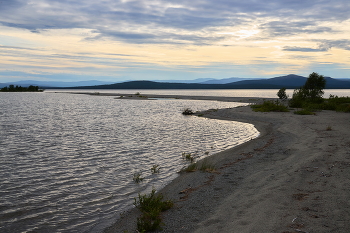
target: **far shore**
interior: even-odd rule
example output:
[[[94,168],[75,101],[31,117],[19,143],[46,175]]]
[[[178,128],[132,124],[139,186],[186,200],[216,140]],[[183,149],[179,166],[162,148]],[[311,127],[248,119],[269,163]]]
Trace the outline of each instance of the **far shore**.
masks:
[[[215,173],[195,172],[182,174],[160,191],[167,198],[174,200],[175,206],[162,214],[164,224],[162,232],[194,232],[203,233],[224,232],[251,233],[270,232],[290,233],[299,232],[334,232],[343,233],[350,231],[350,114],[331,111],[321,111],[313,115],[302,116],[293,114],[293,112],[271,112],[267,113],[253,112],[249,106],[200,112],[204,117],[245,122],[254,124],[261,134],[259,137],[241,145],[216,154],[206,158],[206,162],[216,166]],[[136,220],[141,212],[134,208],[119,219],[114,225],[105,230],[105,232],[136,232]],[[230,97],[202,97],[206,100],[233,101],[253,103],[263,100],[256,98],[242,98],[232,97],[228,100],[222,100]],[[161,98],[154,95],[146,95],[150,98]],[[178,99],[197,99],[192,96]]]
[[[273,100],[277,98],[269,98],[247,97],[231,97],[209,96],[194,96],[174,95],[170,95],[148,94],[139,94],[111,93],[89,92],[55,92],[58,93],[81,94],[85,95],[102,96],[115,96],[116,99],[121,99],[140,100],[144,100],[167,99],[179,99],[198,100],[221,101],[228,102],[232,102],[255,103],[259,103],[263,101],[264,100]]]

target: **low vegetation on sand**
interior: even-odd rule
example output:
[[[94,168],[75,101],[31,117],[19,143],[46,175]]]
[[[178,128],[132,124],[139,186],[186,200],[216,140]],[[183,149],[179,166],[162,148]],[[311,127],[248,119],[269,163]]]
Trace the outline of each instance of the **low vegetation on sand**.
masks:
[[[191,108],[187,108],[183,110],[182,114],[185,115],[193,115],[194,114],[193,110],[189,109]]]
[[[283,105],[282,103],[277,100],[275,101],[265,101],[261,104],[257,104],[251,105],[251,107],[254,111],[259,112],[272,112],[270,111],[277,112],[287,112],[289,111],[287,106]]]
[[[162,221],[161,216],[161,212],[165,211],[173,207],[174,203],[170,200],[163,200],[163,194],[156,194],[156,190],[153,188],[151,193],[147,195],[147,194],[143,195],[139,194],[138,198],[134,198],[134,205],[143,213],[137,220],[137,228],[138,232],[146,232],[150,231],[161,230]]]
[[[278,91],[277,95],[279,98],[279,100],[273,101],[266,101],[262,104],[251,105],[254,111],[268,112],[272,111],[283,112],[288,112],[288,107],[295,108],[300,108],[300,110],[294,111],[295,114],[304,115],[315,115],[315,111],[322,110],[331,110],[343,112],[350,112],[350,97],[340,97],[332,95],[327,99],[323,98],[324,90],[326,83],[326,79],[322,76],[315,72],[310,74],[308,78],[303,86],[299,88],[294,90],[292,98],[288,101],[288,95],[286,95],[286,89],[282,88]]]

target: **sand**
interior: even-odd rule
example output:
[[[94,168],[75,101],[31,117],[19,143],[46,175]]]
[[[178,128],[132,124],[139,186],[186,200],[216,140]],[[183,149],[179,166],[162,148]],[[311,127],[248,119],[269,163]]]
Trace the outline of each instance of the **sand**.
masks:
[[[266,113],[254,112],[247,106],[231,109],[221,109],[216,112],[210,111],[204,112],[204,117],[245,122],[254,124],[261,133],[259,137],[239,146],[208,157],[208,162],[216,166],[217,173],[199,172],[183,173],[161,191],[165,197],[174,200],[175,207],[162,214],[164,224],[162,232],[196,232],[200,233],[227,232],[252,232],[256,233],[263,232],[311,232],[350,232],[350,114],[331,111],[321,111],[313,115],[302,116],[293,114],[293,112],[280,113],[272,112]],[[135,207],[104,232],[136,232],[136,219],[140,213]]]

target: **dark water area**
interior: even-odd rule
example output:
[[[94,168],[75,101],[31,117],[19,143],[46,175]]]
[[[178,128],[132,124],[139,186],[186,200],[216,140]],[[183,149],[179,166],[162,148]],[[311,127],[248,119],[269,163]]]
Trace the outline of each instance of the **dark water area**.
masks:
[[[148,192],[153,188],[160,189],[177,176],[177,172],[188,163],[182,159],[182,152],[197,152],[199,158],[221,151],[256,137],[259,132],[250,124],[182,116],[181,111],[188,106],[194,110],[236,107],[243,104],[211,101],[179,100],[118,100],[111,97],[63,94],[45,92],[43,93],[0,93],[0,232],[100,232],[115,221],[122,212],[132,207],[133,198],[140,192]],[[145,180],[138,184],[133,181],[133,173],[141,173]],[[149,169],[156,164],[161,168],[159,174],[152,174]]]

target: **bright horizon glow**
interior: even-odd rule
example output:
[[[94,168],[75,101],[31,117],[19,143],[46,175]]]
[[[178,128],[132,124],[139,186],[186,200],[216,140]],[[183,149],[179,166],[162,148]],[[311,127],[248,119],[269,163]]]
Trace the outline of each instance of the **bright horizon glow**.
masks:
[[[130,80],[191,80],[201,78],[213,78],[220,79],[233,77],[248,78],[269,78],[290,74],[306,76],[313,72],[336,78],[350,78],[350,20],[350,2],[341,0],[320,3],[316,1],[299,2],[291,1],[285,3],[275,0],[264,1],[260,3],[248,1],[215,1],[209,0],[188,2],[180,0],[175,4],[170,1],[151,0],[106,1],[98,2],[89,0],[72,2],[64,0],[59,2],[51,0],[8,0],[0,2],[0,82],[7,82],[23,80],[58,81],[72,81],[95,80],[115,82]]]

